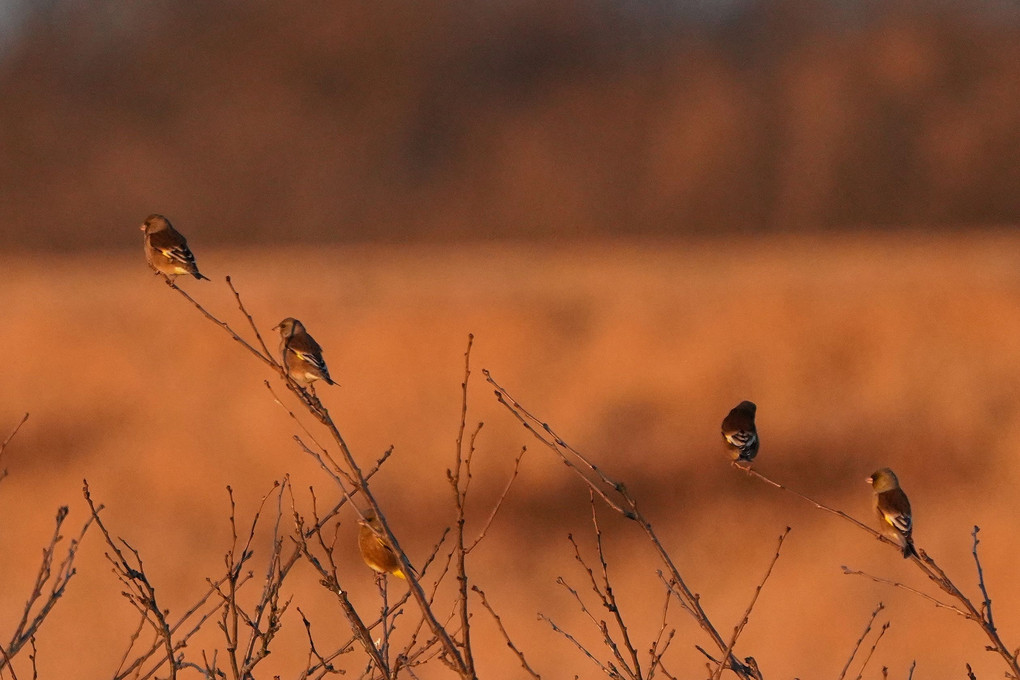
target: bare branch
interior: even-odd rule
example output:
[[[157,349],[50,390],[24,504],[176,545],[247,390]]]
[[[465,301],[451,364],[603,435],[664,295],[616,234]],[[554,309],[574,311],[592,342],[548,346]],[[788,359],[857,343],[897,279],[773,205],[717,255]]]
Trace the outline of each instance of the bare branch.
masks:
[[[873,624],[877,616],[884,608],[884,604],[880,602],[872,613],[864,630],[854,646],[849,657],[840,674],[837,680],[843,680],[850,666],[865,638],[870,631]]]
[[[335,595],[345,616],[352,628],[355,638],[363,647],[371,660],[384,676],[388,676],[387,662],[374,642],[371,632],[353,606],[344,590],[340,585],[331,550],[322,535],[322,523],[317,521],[314,530],[306,533],[303,520],[294,509],[293,514],[297,530],[293,539],[306,559],[320,574],[320,583]],[[313,536],[318,538],[320,544],[325,550],[325,555],[329,563],[328,568],[313,554],[307,540]]]
[[[863,673],[880,641],[890,626],[890,622],[885,622],[879,632],[868,654],[865,658],[859,673],[854,680],[861,680]]]
[[[233,285],[232,280],[230,276],[226,276],[225,279],[227,284],[234,296],[240,310],[244,315],[248,321],[249,325],[258,341],[264,355],[271,358],[272,356],[263,339],[253,318],[244,305],[238,292]]]
[[[916,589],[899,582],[875,576],[859,570],[852,570],[844,565],[840,567],[845,575],[856,575],[868,578],[876,582],[904,589],[920,597],[929,601],[937,607],[948,609],[965,618],[969,617],[969,613],[953,605],[945,603]]]
[[[350,651],[351,647],[344,648],[332,654],[325,657],[319,653],[315,645],[311,630],[311,623],[301,609],[297,606],[297,610],[302,619],[302,622],[305,628],[309,647],[309,661],[306,665],[307,667],[298,678],[298,680],[305,680],[313,675],[313,673],[322,673],[318,677],[324,677],[325,675],[342,674],[341,670],[336,668],[332,665],[332,661],[342,654]],[[311,659],[315,659],[313,664]]]
[[[474,678],[474,671],[464,659],[460,649],[433,613],[428,598],[418,581],[407,557],[389,526],[379,503],[368,487],[366,478],[331,416],[311,387],[306,389],[293,380],[282,366],[268,354],[264,354],[245,341],[226,323],[218,319],[167,278],[167,284],[186,298],[209,320],[220,327],[255,356],[279,373],[284,380],[287,387],[302,403],[310,414],[324,426],[339,448],[344,464],[345,471],[350,474],[354,488],[360,490],[369,509],[379,521],[382,536],[392,548],[406,575],[411,594],[418,604],[426,623],[444,650],[441,658],[464,678]],[[336,583],[335,576],[323,579],[331,590],[335,587],[346,613],[355,613],[344,602],[347,598]],[[231,284],[231,289],[249,323],[253,323],[243,306],[240,296]],[[307,558],[314,559],[311,554],[306,552]]]
[[[529,666],[523,653],[513,642],[505,628],[501,619],[487,600],[486,594],[476,585],[472,585],[472,590],[478,594],[481,600],[482,605],[490,614],[494,620],[509,649],[511,649],[518,658],[522,667],[530,676],[536,680],[541,680],[541,676]]]
[[[586,656],[599,667],[602,672],[611,678],[620,676],[616,672],[605,665],[571,635],[555,624],[550,618],[539,612],[538,618],[548,623],[551,627],[553,631],[561,635],[571,642]]]
[[[775,553],[762,579],[757,586],[753,596],[740,622],[735,628],[732,636],[726,648],[723,653],[723,657],[726,658],[730,655],[742,631],[748,622],[751,613],[759,595],[763,588],[780,556],[781,549],[784,541],[792,528],[788,526],[779,538]],[[720,678],[724,668],[724,664],[719,664],[712,676],[713,680]]]
[[[902,549],[899,545],[876,530],[844,512],[829,506],[769,478],[757,470],[750,467],[733,466],[756,478],[774,487],[794,495],[811,504],[816,508],[840,517],[875,537],[877,539],[895,547],[898,551]]]
[[[470,356],[474,337],[469,333],[464,358],[464,377],[461,387],[461,410],[455,449],[455,461],[452,471],[447,469],[447,476],[450,482],[457,512],[457,520],[454,535],[454,548],[456,559],[456,577],[458,586],[457,605],[460,618],[461,639],[460,644],[466,672],[471,676],[475,676],[475,664],[470,635],[470,619],[466,562],[467,553],[464,536],[466,499],[471,478],[470,461],[475,449],[474,441],[482,426],[480,422],[471,438],[471,443],[465,457],[463,442],[468,410],[468,386],[471,373],[470,366]],[[461,483],[462,475],[466,476],[462,487]]]
[[[982,617],[988,626],[995,631],[995,626],[992,611],[992,603],[985,585],[983,571],[978,554],[978,546],[979,542],[978,534],[981,528],[975,525],[972,531],[973,542],[972,553],[975,563],[978,579],[979,588],[982,594],[983,600],[981,609]]]
[[[0,462],[2,462],[3,455],[9,443],[17,434],[29,417],[29,413],[26,412],[19,422],[7,437],[0,445]],[[2,481],[8,474],[5,468],[0,467],[0,481]]]
[[[668,649],[675,635],[675,629],[669,629],[667,634],[669,605],[673,598],[672,593],[666,588],[661,623],[658,633],[649,650],[650,659],[647,680],[652,680],[659,669],[667,678],[674,678],[663,666],[662,658]]]
[[[82,541],[86,533],[92,524],[93,518],[87,519],[77,536],[69,542],[65,555],[54,571],[54,562],[58,545],[63,539],[61,530],[69,512],[65,505],[57,510],[54,530],[48,545],[43,550],[43,556],[33,587],[14,632],[0,659],[0,669],[7,667],[10,659],[14,658],[25,645],[33,640],[36,633],[65,591],[70,581],[76,574],[74,563]],[[23,424],[27,416],[21,420]]]
[[[843,573],[865,576],[873,580],[902,588],[934,603],[937,607],[949,609],[979,625],[992,644],[989,649],[999,654],[1007,664],[1010,675],[1014,678],[1020,678],[1020,665],[1015,651],[1011,651],[1000,638],[997,631],[989,618],[991,601],[983,585],[983,576],[978,562],[979,582],[985,600],[980,611],[924,550],[918,549],[917,554],[911,556],[911,561],[934,583],[944,592],[957,602],[959,606],[947,604],[903,584],[872,576],[859,571],[853,571],[844,566]],[[842,511],[830,507],[770,479],[756,470],[740,466],[748,475],[753,476],[775,487],[793,494],[820,509],[840,517],[880,540],[894,547],[898,551],[902,550],[899,545],[876,530],[866,525]],[[975,543],[973,550],[976,560],[976,531],[974,531]]]
[[[17,676],[14,669],[11,657],[0,645],[0,659],[3,663],[0,667],[0,669],[6,667],[11,676],[12,680],[18,680]]]
[[[227,323],[218,319],[208,311],[185,291],[179,287],[168,277],[164,277],[164,281],[172,289],[176,291],[190,302],[209,320],[221,328],[253,355],[278,372],[283,371],[282,367],[272,357],[268,352],[264,354],[247,342]],[[237,294],[228,278],[228,284],[236,297]],[[238,296],[239,305],[240,300]]]
[[[175,650],[170,627],[166,619],[164,611],[158,605],[154,588],[148,580],[138,551],[121,538],[120,541],[133,556],[130,562],[120,547],[112,537],[99,516],[99,510],[93,502],[87,480],[84,483],[84,496],[93,518],[114,554],[106,553],[121,581],[130,590],[123,594],[151,625],[165,651],[165,661],[170,664],[170,680],[176,680],[179,665],[175,655]],[[161,661],[156,668],[162,665]]]
[[[683,607],[709,636],[715,646],[722,652],[728,646],[702,607],[699,596],[690,589],[656,534],[651,524],[638,509],[636,500],[629,492],[623,483],[612,479],[590,460],[568,444],[553,431],[551,427],[526,409],[492,378],[490,373],[483,369],[483,373],[490,385],[494,387],[497,400],[534,436],[545,445],[587,485],[589,489],[609,506],[628,519],[635,521],[642,529],[656,550],[671,575],[669,586]],[[731,653],[724,659],[725,667],[732,669],[741,679],[754,677],[749,668]]]
[[[594,588],[602,601],[604,607],[610,611],[614,617],[625,647],[629,654],[630,660],[624,659],[617,649],[615,644],[610,645],[618,657],[621,666],[628,669],[630,675],[634,678],[640,678],[642,674],[638,653],[631,641],[628,628],[623,619],[619,604],[611,585],[608,573],[608,566],[603,549],[602,534],[598,521],[594,495],[590,493],[589,497],[593,529],[595,534],[597,551],[601,569],[601,588],[593,581]],[[607,628],[603,622],[602,628],[604,635],[612,641],[609,637]]]
[[[472,552],[477,545],[484,539],[491,525],[506,499],[513,484],[518,476],[522,459],[527,450],[525,445],[515,459],[514,469],[503,490],[493,507],[481,530],[479,532],[474,541],[465,549],[467,553]]]

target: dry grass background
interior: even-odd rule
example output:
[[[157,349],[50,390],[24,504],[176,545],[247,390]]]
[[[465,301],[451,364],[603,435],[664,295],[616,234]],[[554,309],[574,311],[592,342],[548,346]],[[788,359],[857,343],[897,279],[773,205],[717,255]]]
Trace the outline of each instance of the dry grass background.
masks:
[[[201,268],[214,282],[182,282],[209,310],[242,324],[222,277],[229,272],[264,331],[289,314],[304,320],[342,387],[318,390],[360,461],[373,460],[392,444],[396,453],[373,483],[405,548],[418,564],[453,516],[445,470],[453,461],[466,334],[475,333],[469,422],[486,421],[479,439],[473,517],[479,522],[506,479],[520,445],[529,445],[521,476],[469,568],[543,677],[599,677],[593,666],[535,616],[539,610],[588,641],[595,639],[555,577],[584,585],[566,539],[568,532],[591,545],[586,490],[499,407],[479,372],[483,367],[569,441],[627,482],[724,636],[738,620],[786,525],[794,528],[736,653],[754,655],[768,678],[835,678],[876,603],[884,601],[892,624],[865,677],[905,677],[912,658],[918,660],[917,677],[962,677],[968,661],[980,677],[1002,677],[1001,661],[987,652],[978,628],[901,590],[840,574],[843,563],[927,589],[908,562],[852,527],[728,468],[719,443],[719,420],[744,397],[757,401],[763,445],[757,468],[870,522],[869,472],[884,464],[896,469],[915,506],[915,539],[976,597],[969,531],[980,524],[983,561],[1005,641],[1020,645],[1020,586],[1016,580],[1020,413],[1020,237],[1010,230],[963,235],[915,233],[688,241],[621,241],[505,246],[364,246],[315,250],[209,251],[189,232]],[[80,480],[87,478],[112,530],[139,549],[164,604],[179,614],[221,570],[228,539],[226,485],[233,486],[244,522],[275,480],[289,473],[305,511],[309,484],[328,503],[336,499],[328,480],[290,440],[295,428],[261,383],[276,378],[147,271],[137,254],[21,257],[4,265],[0,423],[5,434],[25,410],[33,415],[4,457],[10,475],[0,486],[0,639],[7,639],[27,595],[58,504],[70,504],[72,528],[86,519]],[[99,678],[111,675],[135,623],[135,613],[122,599],[97,534],[87,537],[76,576],[38,638],[41,677]],[[662,596],[654,554],[632,525],[606,514],[603,527],[617,590],[642,648],[658,628]],[[348,639],[348,625],[309,569],[300,566],[288,585],[324,648]],[[475,621],[482,677],[519,678],[521,671],[479,608]],[[304,633],[294,610],[259,677],[291,677],[303,662]],[[681,677],[701,677],[697,626],[677,609],[671,618],[679,633],[666,666]],[[352,550],[342,567],[357,605],[373,607],[372,577],[355,552],[353,514],[340,529]],[[215,628],[188,647],[213,649]]]

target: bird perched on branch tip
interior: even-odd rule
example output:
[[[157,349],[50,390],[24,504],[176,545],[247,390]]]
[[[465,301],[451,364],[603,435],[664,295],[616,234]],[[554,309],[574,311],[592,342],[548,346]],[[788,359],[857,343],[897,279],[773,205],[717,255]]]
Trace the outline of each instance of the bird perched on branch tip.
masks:
[[[760,443],[755,423],[756,404],[745,400],[732,409],[722,422],[721,430],[723,439],[727,449],[735,462],[751,462],[758,453]]]
[[[318,344],[307,332],[304,326],[299,320],[289,317],[282,320],[274,329],[279,329],[281,336],[280,349],[283,363],[288,375],[302,386],[309,386],[316,380],[323,380],[330,385],[335,384],[330,375],[322,355],[322,349]]]
[[[904,558],[918,555],[912,540],[912,517],[909,499],[900,487],[898,479],[891,469],[886,467],[874,472],[867,480],[872,485],[874,493],[874,507],[879,520],[881,533],[891,539],[900,546]]]
[[[144,234],[145,253],[147,261],[152,268],[173,282],[178,275],[189,274],[198,279],[210,280],[199,272],[194,256],[187,244],[185,237],[176,230],[165,216],[158,214],[151,214],[140,227]]]

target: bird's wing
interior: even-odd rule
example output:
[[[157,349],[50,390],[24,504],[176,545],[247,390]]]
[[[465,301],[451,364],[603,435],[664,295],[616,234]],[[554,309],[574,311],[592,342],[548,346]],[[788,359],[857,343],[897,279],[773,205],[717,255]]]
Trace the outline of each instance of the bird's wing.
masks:
[[[388,543],[378,534],[373,530],[373,537],[377,544],[390,554],[395,555],[394,551]]]
[[[738,431],[728,432],[724,434],[725,439],[731,444],[740,448],[745,449],[753,446],[757,439],[756,432],[745,430],[736,430]]]
[[[910,532],[912,523],[911,517],[902,513],[885,511],[884,514],[885,520],[899,531],[905,534]]]
[[[321,356],[316,352],[303,351],[293,347],[288,348],[302,360],[302,361],[315,367],[321,371],[325,371],[325,363]]]
[[[905,494],[900,489],[896,488],[879,495],[879,508],[885,520],[892,526],[904,534],[910,534],[912,527],[912,519],[909,502]]]
[[[150,245],[161,253],[169,260],[179,262],[188,266],[195,266],[195,261],[194,256],[188,247],[185,239],[178,234],[172,234],[167,231],[163,231],[150,235]]]
[[[173,261],[179,262],[185,266],[192,267],[195,265],[195,259],[190,250],[186,247],[177,247],[179,248],[161,249],[161,252],[169,259]]]

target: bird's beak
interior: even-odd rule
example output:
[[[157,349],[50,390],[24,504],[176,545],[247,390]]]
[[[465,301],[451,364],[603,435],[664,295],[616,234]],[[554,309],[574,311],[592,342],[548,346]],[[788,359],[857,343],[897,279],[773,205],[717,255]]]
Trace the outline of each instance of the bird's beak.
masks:
[[[873,484],[874,480],[875,479],[871,476],[869,476],[865,481],[870,484]]]
[[[140,226],[140,230],[144,231],[146,227],[146,225],[144,223]]]

